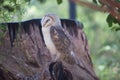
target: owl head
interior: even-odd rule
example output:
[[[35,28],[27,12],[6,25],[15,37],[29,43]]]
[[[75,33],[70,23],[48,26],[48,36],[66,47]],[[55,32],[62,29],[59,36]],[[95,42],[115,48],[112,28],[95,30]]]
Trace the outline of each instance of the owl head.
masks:
[[[61,26],[61,22],[59,17],[55,14],[51,13],[47,14],[42,18],[41,23],[42,27],[46,27],[57,26]]]

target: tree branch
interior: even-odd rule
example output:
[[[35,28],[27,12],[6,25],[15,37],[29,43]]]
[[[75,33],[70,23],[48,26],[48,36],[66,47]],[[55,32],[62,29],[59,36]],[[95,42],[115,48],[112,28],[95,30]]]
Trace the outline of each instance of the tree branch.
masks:
[[[100,11],[103,12],[110,13],[116,20],[120,22],[120,12],[119,14],[120,7],[120,3],[119,3],[114,0],[99,0],[99,1],[102,5],[101,6],[88,2],[80,0],[70,0],[77,4],[81,6],[85,6],[94,10]]]

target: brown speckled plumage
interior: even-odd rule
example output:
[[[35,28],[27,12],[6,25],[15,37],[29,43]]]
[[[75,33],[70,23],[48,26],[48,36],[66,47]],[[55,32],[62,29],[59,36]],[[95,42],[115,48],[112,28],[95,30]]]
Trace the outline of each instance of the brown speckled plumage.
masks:
[[[75,61],[73,57],[70,53],[71,53],[71,48],[70,50],[71,46],[70,48],[71,44],[71,42],[69,38],[68,37],[61,28],[60,26],[55,26],[57,27],[52,26],[50,30],[51,37],[55,45],[57,50],[61,53],[60,58],[60,59],[65,61],[70,64],[75,64]]]

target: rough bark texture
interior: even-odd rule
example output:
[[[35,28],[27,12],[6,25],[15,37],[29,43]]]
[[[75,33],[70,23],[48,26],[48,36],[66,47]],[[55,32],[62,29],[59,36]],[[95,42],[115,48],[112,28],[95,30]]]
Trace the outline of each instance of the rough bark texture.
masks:
[[[5,38],[1,38],[2,42],[2,44],[0,44],[0,80],[52,80],[51,77],[49,70],[49,66],[51,62],[52,64],[50,54],[44,43],[41,31],[40,19],[35,19],[33,20],[26,21],[24,22],[6,23],[8,26],[8,30],[5,34]],[[79,60],[79,66],[77,65],[71,65],[64,62],[62,62],[62,64],[63,68],[68,70],[71,74],[72,78],[67,80],[98,80],[95,73],[93,69],[93,65],[91,60],[88,48],[87,40],[84,33],[82,29],[83,27],[79,22],[71,20],[63,19],[61,19],[61,22],[66,31],[67,32],[69,33],[72,40],[75,46],[74,46],[76,50],[77,53],[76,54]]]

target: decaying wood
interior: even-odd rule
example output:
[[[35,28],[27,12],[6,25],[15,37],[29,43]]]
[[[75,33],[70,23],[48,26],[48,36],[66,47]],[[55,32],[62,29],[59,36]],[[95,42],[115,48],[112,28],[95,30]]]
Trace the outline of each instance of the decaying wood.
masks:
[[[51,60],[50,54],[44,43],[43,36],[42,38],[41,28],[40,19],[34,19],[32,20],[26,21],[24,22],[6,23],[8,26],[8,30],[4,38],[2,38],[3,40],[2,44],[0,44],[0,80],[52,80],[51,77],[49,69],[50,66],[48,66],[52,63]],[[75,48],[77,53],[76,52],[77,57],[79,60],[79,65],[71,65],[64,62],[61,62],[62,68],[63,72],[67,71],[72,73],[68,75],[66,79],[71,80],[98,80],[93,68],[93,65],[90,56],[89,57],[90,54],[88,46],[86,37],[83,31],[83,27],[82,24],[76,21],[64,19],[61,19],[61,23],[62,23],[64,29],[68,31],[66,32],[69,33],[72,40],[75,46],[73,47]],[[72,79],[71,77],[72,75]]]

